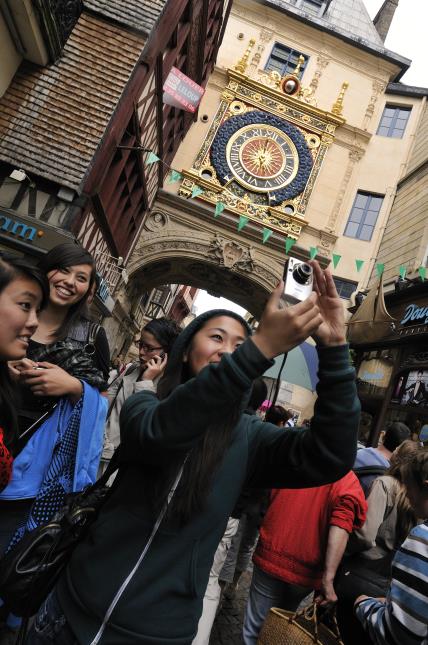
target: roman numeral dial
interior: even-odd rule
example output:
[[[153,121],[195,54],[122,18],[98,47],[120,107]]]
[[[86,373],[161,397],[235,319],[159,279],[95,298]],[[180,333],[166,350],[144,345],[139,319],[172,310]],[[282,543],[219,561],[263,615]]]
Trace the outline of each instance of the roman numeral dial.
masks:
[[[287,186],[296,176],[299,166],[299,156],[295,145],[289,136],[279,129],[268,125],[257,124],[245,126],[235,132],[228,141],[226,149],[226,157],[229,168],[237,181],[244,187],[257,192],[274,192]]]

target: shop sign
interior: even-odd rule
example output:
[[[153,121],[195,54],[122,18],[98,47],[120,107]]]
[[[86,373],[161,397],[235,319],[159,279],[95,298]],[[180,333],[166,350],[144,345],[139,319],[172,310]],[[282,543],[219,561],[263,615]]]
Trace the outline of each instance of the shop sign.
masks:
[[[428,324],[428,306],[423,307],[419,307],[415,304],[411,304],[406,307],[403,318],[400,322],[401,325],[405,325],[409,323],[418,324]]]
[[[194,113],[196,110],[205,91],[203,87],[194,82],[194,81],[183,73],[178,69],[173,66],[163,86],[163,103]]]
[[[0,230],[2,233],[4,232],[14,236],[19,239],[32,242],[34,240],[35,236],[40,237],[43,235],[43,231],[38,231],[34,226],[29,226],[23,222],[12,218],[0,213]]]

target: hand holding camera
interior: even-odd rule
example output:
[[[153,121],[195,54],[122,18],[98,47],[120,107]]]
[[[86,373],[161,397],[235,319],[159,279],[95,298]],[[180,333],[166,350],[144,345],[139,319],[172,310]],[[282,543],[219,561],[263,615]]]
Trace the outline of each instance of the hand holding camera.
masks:
[[[254,343],[267,358],[272,358],[292,349],[302,342],[309,336],[313,336],[318,343],[327,346],[340,345],[346,343],[343,307],[339,297],[331,274],[328,270],[322,271],[317,262],[314,261],[307,265],[312,271],[305,269],[302,273],[311,274],[311,289],[310,294],[305,300],[280,309],[284,297],[285,283],[281,282],[272,294],[265,308],[258,328],[253,338]],[[296,290],[293,295],[295,298]]]
[[[338,295],[332,275],[329,269],[322,270],[317,261],[311,262],[314,277],[313,286],[314,290],[317,295],[317,302],[323,321],[313,336],[317,344],[328,346],[337,346],[346,344],[346,334],[344,308],[341,300]]]

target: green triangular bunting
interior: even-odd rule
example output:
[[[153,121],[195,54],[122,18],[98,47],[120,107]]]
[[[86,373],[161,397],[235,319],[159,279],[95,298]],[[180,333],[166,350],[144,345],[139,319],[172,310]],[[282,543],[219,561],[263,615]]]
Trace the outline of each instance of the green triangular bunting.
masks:
[[[263,228],[263,244],[266,243],[271,236],[273,232],[273,231],[267,228]]]
[[[242,230],[246,225],[248,223],[249,219],[248,217],[241,215],[239,219],[238,226],[238,231]]]
[[[418,268],[418,272],[420,277],[421,277],[422,281],[424,281],[426,277],[426,267],[422,267],[422,266]]]
[[[355,262],[357,270],[357,272],[361,272],[360,271],[364,263],[364,260],[356,259]]]
[[[204,192],[203,189],[198,186],[194,186],[192,190],[192,192],[191,197],[193,198],[197,197],[203,193]]]
[[[406,275],[406,266],[404,265],[400,265],[399,270],[399,275],[401,279],[404,279]]]
[[[223,202],[219,201],[218,201],[216,205],[215,210],[214,217],[218,217],[223,212],[225,208],[225,204]]]
[[[286,254],[290,254],[289,253],[292,247],[296,242],[297,241],[289,237],[287,237],[285,241],[285,246]]]
[[[332,254],[333,269],[334,268],[336,268],[342,256],[337,254]]]
[[[157,162],[161,160],[160,159],[154,152],[150,152],[145,163],[145,165],[149,165]]]
[[[317,247],[310,247],[310,259],[313,260],[314,260],[318,252],[318,251]]]
[[[182,177],[181,173],[177,171],[172,169],[168,180],[168,184],[171,184],[176,182],[182,179]]]
[[[377,263],[376,265],[376,269],[378,277],[381,277],[384,271],[384,266],[386,266],[382,263]]]

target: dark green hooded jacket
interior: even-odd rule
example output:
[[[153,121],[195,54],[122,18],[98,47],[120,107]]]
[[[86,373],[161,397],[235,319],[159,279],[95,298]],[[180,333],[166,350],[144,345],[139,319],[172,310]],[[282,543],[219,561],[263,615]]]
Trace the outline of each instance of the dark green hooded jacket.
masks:
[[[281,429],[244,413],[233,431],[232,441],[216,473],[205,510],[180,528],[171,518],[164,522],[139,570],[114,611],[101,641],[102,645],[190,645],[196,632],[213,557],[243,485],[259,488],[292,488],[311,487],[336,481],[351,469],[355,458],[360,405],[356,393],[354,370],[350,364],[347,346],[319,349],[319,371],[318,396],[311,429]],[[265,372],[271,364],[249,339],[231,354],[224,355],[219,365],[208,365],[194,378],[175,389],[163,402],[150,392],[136,393],[125,403],[121,418],[122,444],[127,464],[120,481],[87,538],[75,551],[71,561],[57,588],[61,607],[80,644],[88,645],[98,630],[106,610],[124,579],[133,567],[151,531],[155,518],[144,495],[144,473],[149,468],[162,468],[162,464],[181,453],[183,457],[201,436],[208,423],[220,423],[227,408],[244,405],[253,380]]]

